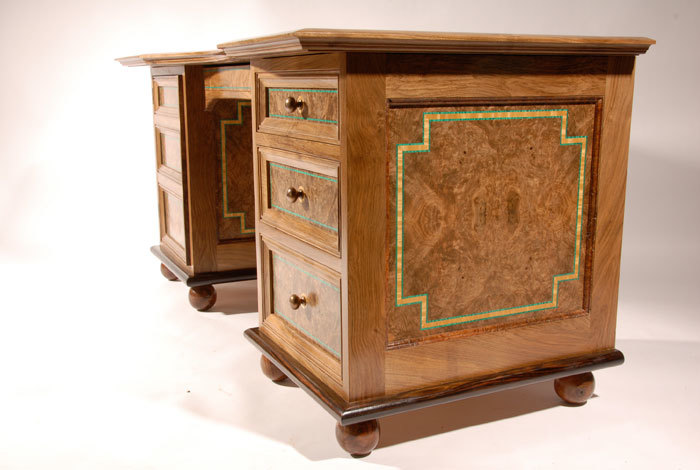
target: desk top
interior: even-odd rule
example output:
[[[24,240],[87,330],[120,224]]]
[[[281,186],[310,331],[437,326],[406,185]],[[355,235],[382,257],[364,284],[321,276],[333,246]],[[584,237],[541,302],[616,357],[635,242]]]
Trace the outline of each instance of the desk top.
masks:
[[[250,39],[241,40],[219,44],[216,50],[199,52],[137,55],[116,59],[125,66],[159,65],[210,64],[224,62],[240,62],[255,58],[325,52],[362,52],[484,54],[572,55],[636,55],[645,53],[655,40],[644,37],[600,37],[466,33],[323,29],[302,29],[296,31]]]

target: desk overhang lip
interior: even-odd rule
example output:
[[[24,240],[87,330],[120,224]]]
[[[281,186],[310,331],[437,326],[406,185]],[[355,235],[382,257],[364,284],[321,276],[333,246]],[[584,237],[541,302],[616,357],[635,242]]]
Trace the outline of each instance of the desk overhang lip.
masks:
[[[123,65],[131,67],[136,66],[144,66],[148,65],[153,66],[176,65],[199,64],[213,64],[225,61],[231,61],[230,57],[226,56],[222,50],[212,50],[208,51],[183,52],[171,53],[153,53],[128,56],[114,59]]]
[[[636,55],[645,53],[656,41],[646,37],[537,35],[446,32],[370,30],[328,29],[302,29],[296,31],[229,42],[216,45],[230,57],[250,58],[297,53],[324,52],[353,52],[426,53],[502,54],[567,55]]]
[[[233,63],[258,58],[322,52],[361,52],[471,54],[552,55],[643,55],[656,41],[647,37],[538,35],[413,31],[328,29],[308,28],[284,33],[234,41],[219,44],[217,50],[189,52],[145,54],[124,57],[115,59],[125,66],[160,66],[175,65]]]

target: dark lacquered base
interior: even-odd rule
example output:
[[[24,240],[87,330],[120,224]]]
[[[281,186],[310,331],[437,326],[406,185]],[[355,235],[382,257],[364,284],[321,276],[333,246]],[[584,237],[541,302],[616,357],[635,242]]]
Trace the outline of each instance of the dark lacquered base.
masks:
[[[161,261],[161,265],[160,269],[163,276],[170,281],[175,281],[180,280],[190,288],[189,295],[189,303],[196,309],[200,311],[205,311],[213,307],[217,298],[217,294],[213,284],[216,284],[257,279],[256,269],[254,268],[208,273],[203,273],[191,276],[180,268],[178,265],[162,252],[159,246],[153,246],[150,251]]]

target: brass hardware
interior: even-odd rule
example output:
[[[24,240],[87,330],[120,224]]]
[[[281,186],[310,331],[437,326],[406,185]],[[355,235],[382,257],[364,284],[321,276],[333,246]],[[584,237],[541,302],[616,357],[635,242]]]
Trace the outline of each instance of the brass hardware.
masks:
[[[302,199],[306,196],[305,195],[303,187],[300,187],[297,189],[293,187],[289,187],[287,190],[286,195],[287,199],[292,203],[297,201],[297,199]]]
[[[301,111],[304,105],[304,103],[301,98],[300,96],[299,98],[287,97],[284,105],[287,112],[291,113],[297,110],[297,109]]]
[[[300,306],[305,308],[307,304],[307,299],[305,295],[297,296],[296,294],[292,294],[289,298],[289,302],[292,309],[297,310]]]

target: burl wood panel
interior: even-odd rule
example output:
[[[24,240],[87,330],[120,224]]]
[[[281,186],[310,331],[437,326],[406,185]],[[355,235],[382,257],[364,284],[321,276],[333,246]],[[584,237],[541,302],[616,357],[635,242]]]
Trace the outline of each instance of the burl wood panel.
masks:
[[[584,314],[587,308],[586,259],[592,249],[589,223],[596,136],[596,103],[477,106],[396,107],[388,111],[389,132],[387,254],[387,335],[390,346],[410,343],[446,333],[476,331]]]
[[[335,356],[340,358],[341,340],[340,290],[338,284],[338,279],[325,279],[310,267],[291,257],[272,252],[271,258],[272,270],[272,287],[271,291],[273,312]],[[305,299],[306,304],[294,309],[289,300],[292,294]]]
[[[252,124],[250,101],[238,100],[221,100],[214,106],[213,111],[216,127],[217,155],[219,163],[217,177],[219,182],[217,194],[217,210],[220,215],[218,219],[218,241],[253,238],[255,231],[253,179],[253,162],[250,157],[253,151],[251,130]]]

